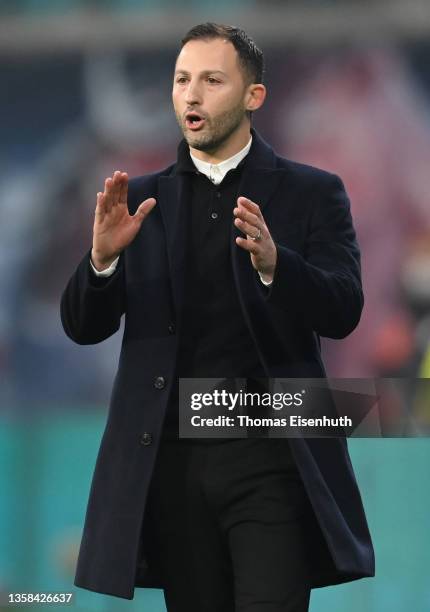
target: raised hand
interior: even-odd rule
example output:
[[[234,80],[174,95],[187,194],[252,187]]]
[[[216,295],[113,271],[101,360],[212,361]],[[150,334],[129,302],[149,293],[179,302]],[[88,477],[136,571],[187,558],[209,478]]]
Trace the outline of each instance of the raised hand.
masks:
[[[93,231],[93,244],[91,254],[91,259],[96,269],[101,270],[107,267],[116,259],[123,249],[133,241],[143,221],[152,209],[156,203],[155,198],[148,198],[140,204],[134,215],[130,215],[127,206],[128,182],[128,176],[126,172],[115,171],[112,177],[106,178],[104,192],[97,193],[97,201]]]
[[[250,253],[251,262],[253,266],[262,276],[266,282],[271,282],[273,279],[277,261],[277,252],[275,244],[268,229],[258,205],[247,198],[240,196],[237,200],[237,206],[233,211],[235,218],[235,224],[247,237],[236,237],[236,244]]]

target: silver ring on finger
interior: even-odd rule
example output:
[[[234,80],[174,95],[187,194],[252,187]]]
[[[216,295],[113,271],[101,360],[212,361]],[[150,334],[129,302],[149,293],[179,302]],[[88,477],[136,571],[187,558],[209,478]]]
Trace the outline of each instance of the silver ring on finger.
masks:
[[[252,236],[248,235],[249,238],[254,241],[258,241],[261,240],[262,236],[262,232],[260,228],[258,228],[258,231],[256,235],[254,236]]]

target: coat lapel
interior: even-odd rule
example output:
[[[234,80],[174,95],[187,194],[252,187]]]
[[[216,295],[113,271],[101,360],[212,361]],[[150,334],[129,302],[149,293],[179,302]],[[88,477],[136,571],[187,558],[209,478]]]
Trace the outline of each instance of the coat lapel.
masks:
[[[176,174],[160,177],[158,185],[158,205],[160,209],[165,229],[172,293],[178,322],[184,295],[184,290],[186,263],[186,252],[188,224],[188,206],[189,180],[187,176]]]

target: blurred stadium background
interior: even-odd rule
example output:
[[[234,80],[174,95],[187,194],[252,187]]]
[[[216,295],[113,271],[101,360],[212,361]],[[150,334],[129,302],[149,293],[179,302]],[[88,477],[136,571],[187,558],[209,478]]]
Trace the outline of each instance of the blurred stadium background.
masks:
[[[361,324],[346,341],[324,341],[325,362],[330,377],[430,377],[430,4],[428,0],[297,0],[209,1],[127,0],[0,0],[0,454],[0,591],[76,591],[76,610],[163,612],[162,592],[138,589],[132,602],[75,589],[72,582],[87,497],[119,352],[121,333],[99,346],[79,348],[65,337],[59,321],[59,299],[67,279],[90,245],[95,194],[114,169],[128,170],[130,177],[164,167],[174,160],[180,136],[170,102],[171,75],[179,40],[191,26],[204,21],[231,23],[244,28],[266,52],[268,99],[253,124],[281,155],[338,173],[347,185],[361,248],[366,303]],[[349,444],[377,550],[377,578],[312,592],[311,612],[397,612],[430,610],[429,557],[430,542],[429,439],[353,440]],[[428,396],[420,406],[428,418],[430,401]]]

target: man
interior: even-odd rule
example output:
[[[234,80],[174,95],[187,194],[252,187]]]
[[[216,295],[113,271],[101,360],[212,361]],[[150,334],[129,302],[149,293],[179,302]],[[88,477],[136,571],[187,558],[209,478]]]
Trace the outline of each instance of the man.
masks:
[[[178,377],[247,377],[250,385],[259,377],[324,377],[318,337],[344,338],[358,324],[363,304],[360,276],[360,258],[345,191],[339,177],[279,157],[251,126],[251,114],[264,103],[263,54],[241,29],[209,23],[192,28],[183,41],[174,70],[173,105],[184,137],[178,148],[177,163],[160,172],[131,180],[119,170],[106,180],[104,192],[97,195],[93,244],[66,286],[60,309],[65,332],[75,341],[84,344],[100,342],[118,330],[121,316],[125,312],[125,330],[108,418],[93,478],[75,581],[76,586],[132,600],[135,586],[163,587],[168,612],[301,612],[308,609],[311,588],[374,575],[373,549],[359,493],[344,439],[227,439],[189,440],[178,437]]]

